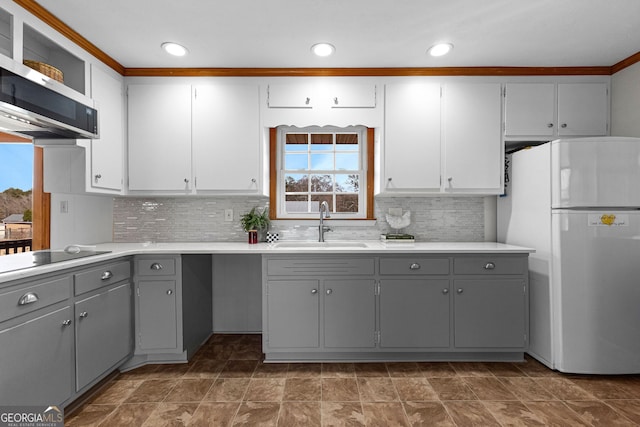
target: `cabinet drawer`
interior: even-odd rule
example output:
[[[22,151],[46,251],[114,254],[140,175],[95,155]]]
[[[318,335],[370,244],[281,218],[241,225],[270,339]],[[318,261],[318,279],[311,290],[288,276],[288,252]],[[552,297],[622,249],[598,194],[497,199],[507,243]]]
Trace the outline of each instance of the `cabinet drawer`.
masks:
[[[0,322],[31,312],[70,298],[71,280],[70,276],[63,277],[53,278],[21,289],[7,292],[0,294]]]
[[[374,274],[375,270],[374,262],[374,258],[360,258],[350,259],[328,258],[321,257],[321,258],[280,259],[267,259],[267,275],[272,276],[307,275],[324,275],[322,276],[349,275]]]
[[[75,295],[77,295],[97,289],[110,284],[113,284],[131,277],[131,271],[130,262],[126,261],[116,263],[108,264],[74,274]]]
[[[514,274],[525,274],[527,270],[527,257],[499,257],[489,256],[483,257],[454,258],[454,274],[479,275]]]
[[[380,258],[380,274],[387,275],[445,275],[449,274],[450,268],[450,263],[448,258],[415,258]]]
[[[154,258],[152,259],[137,259],[136,272],[138,276],[171,276],[176,274],[176,258]]]

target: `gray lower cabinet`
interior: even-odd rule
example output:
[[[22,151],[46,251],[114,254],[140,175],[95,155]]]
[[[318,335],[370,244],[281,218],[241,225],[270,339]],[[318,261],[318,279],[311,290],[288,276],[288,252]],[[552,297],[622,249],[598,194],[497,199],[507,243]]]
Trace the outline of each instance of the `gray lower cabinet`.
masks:
[[[268,347],[275,348],[319,349],[320,343],[320,285],[319,280],[271,280],[266,283],[266,295],[268,310],[268,315],[266,335],[268,339]]]
[[[140,280],[137,285],[138,313],[138,348],[143,351],[155,350],[174,351],[178,348],[177,301],[176,303],[177,287],[176,280]]]
[[[330,279],[324,281],[322,287],[324,347],[328,349],[351,348],[374,348],[376,344],[375,333],[376,333],[375,292],[376,281],[372,279]]]
[[[57,309],[45,311],[36,317],[30,318],[0,331],[0,401],[4,405],[60,405],[69,400],[73,393],[73,346],[74,338],[72,309],[69,305]]]
[[[131,283],[126,283],[109,288],[99,293],[80,300],[75,303],[76,349],[76,390],[80,390],[89,384],[96,378],[130,354],[132,350],[132,322]]]

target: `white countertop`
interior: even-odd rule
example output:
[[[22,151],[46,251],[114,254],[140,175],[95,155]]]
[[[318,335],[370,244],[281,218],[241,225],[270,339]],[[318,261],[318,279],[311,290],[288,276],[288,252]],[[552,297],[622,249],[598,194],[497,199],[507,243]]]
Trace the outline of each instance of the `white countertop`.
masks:
[[[370,241],[353,242],[364,247],[353,247],[342,241],[329,241],[325,247],[312,246],[308,247],[281,247],[294,241],[252,244],[237,242],[183,242],[161,243],[105,243],[95,245],[96,251],[112,251],[108,253],[41,266],[0,273],[0,283],[41,274],[49,273],[68,268],[77,267],[126,256],[146,254],[289,254],[334,253],[368,254],[372,255],[381,254],[407,253],[434,254],[447,254],[534,253],[535,249],[492,242],[439,242],[389,243],[374,240]],[[21,254],[0,256],[0,271],[10,269],[12,258]],[[332,243],[346,244],[348,246],[332,247]]]

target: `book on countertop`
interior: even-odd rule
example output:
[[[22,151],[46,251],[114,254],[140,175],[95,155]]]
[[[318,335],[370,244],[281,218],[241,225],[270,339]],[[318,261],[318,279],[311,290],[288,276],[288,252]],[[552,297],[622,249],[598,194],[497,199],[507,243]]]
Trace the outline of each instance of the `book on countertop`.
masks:
[[[394,242],[411,243],[415,242],[415,239],[413,235],[407,234],[402,234],[388,233],[386,234],[381,234],[380,239],[381,237],[381,241],[388,242]]]

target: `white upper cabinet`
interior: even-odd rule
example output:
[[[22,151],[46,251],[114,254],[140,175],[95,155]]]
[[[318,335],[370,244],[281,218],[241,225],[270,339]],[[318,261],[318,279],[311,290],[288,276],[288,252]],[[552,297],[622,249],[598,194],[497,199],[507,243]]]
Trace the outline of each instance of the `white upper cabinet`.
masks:
[[[441,165],[440,134],[440,85],[436,83],[398,83],[385,85],[385,116],[383,160],[382,191],[387,193],[418,192],[437,192],[440,188]]]
[[[191,86],[183,84],[129,84],[128,89],[128,161],[129,190],[190,192],[192,187],[191,180]]]
[[[555,83],[516,83],[506,84],[505,105],[505,136],[525,136],[530,135],[553,136],[555,132],[556,124],[554,107],[555,101]]]
[[[361,84],[350,82],[341,82],[343,83],[333,85],[330,92],[331,94],[331,98],[329,102],[332,108],[376,108],[376,86],[373,84]]]
[[[261,159],[259,109],[259,87],[255,84],[240,85],[212,84],[196,86],[194,90],[193,115],[193,149],[195,185],[197,191],[218,191],[230,193],[257,193],[261,187]]]
[[[506,84],[505,103],[505,138],[512,138],[546,138],[550,139],[563,136],[599,136],[608,134],[609,100],[607,83],[602,82],[594,83],[512,83]]]
[[[314,102],[314,89],[313,84],[305,83],[293,83],[291,84],[269,84],[268,89],[268,97],[267,104],[269,108],[313,108]]]
[[[444,152],[443,181],[443,191],[453,193],[502,194],[503,170],[503,152],[501,133],[501,85],[497,83],[451,83],[443,86],[443,118],[442,139]]]
[[[564,83],[558,85],[558,136],[600,136],[608,134],[608,89],[606,83]]]
[[[124,124],[124,110],[123,85],[122,80],[115,78],[92,63],[91,70],[91,96],[94,101],[99,112],[99,130],[100,138],[91,141],[90,188],[96,189],[114,190],[118,192],[122,190],[123,170]]]

